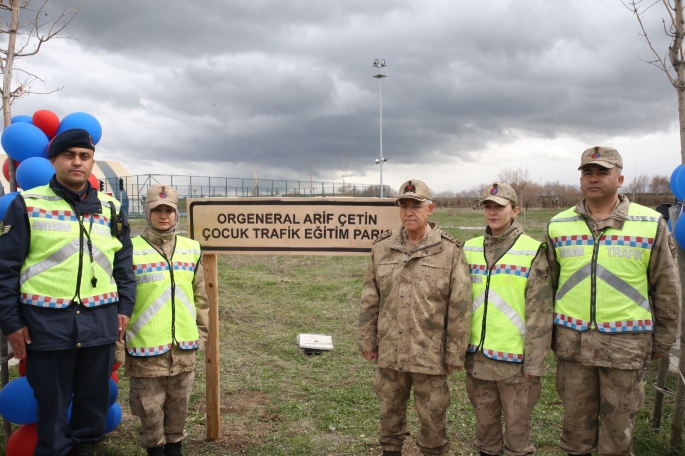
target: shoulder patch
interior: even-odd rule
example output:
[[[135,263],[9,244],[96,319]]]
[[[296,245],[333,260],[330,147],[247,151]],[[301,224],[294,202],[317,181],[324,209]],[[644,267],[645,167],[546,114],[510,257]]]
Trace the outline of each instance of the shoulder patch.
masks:
[[[9,233],[12,227],[11,225],[6,225],[5,226],[4,221],[0,221],[0,236]]]
[[[390,237],[392,234],[392,230],[387,230],[378,237],[373,243],[374,245],[379,242],[385,239]]]
[[[453,236],[448,233],[444,231],[441,231],[441,237],[447,240],[448,241],[453,243],[460,247],[464,246],[462,245],[464,244],[453,237]]]

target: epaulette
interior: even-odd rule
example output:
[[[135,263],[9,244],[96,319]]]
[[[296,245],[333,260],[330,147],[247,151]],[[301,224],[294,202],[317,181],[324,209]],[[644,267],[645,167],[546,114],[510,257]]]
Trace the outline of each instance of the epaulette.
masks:
[[[441,236],[445,239],[455,244],[460,247],[464,246],[462,245],[464,244],[453,237],[453,236],[448,233],[444,231],[441,231]]]
[[[392,234],[392,230],[387,230],[378,237],[373,243],[374,245],[380,241],[385,239],[391,236]]]

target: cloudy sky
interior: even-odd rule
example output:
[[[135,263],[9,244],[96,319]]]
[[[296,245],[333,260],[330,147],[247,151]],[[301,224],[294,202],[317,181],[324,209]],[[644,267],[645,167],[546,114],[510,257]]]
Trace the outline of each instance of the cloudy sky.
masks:
[[[45,91],[63,87],[60,92],[18,100],[11,114],[31,114],[38,109],[50,109],[61,117],[73,111],[87,111],[100,120],[104,133],[95,158],[121,161],[131,174],[168,173],[249,178],[251,166],[264,178],[308,180],[310,161],[317,180],[340,181],[341,158],[348,158],[348,182],[379,183],[379,167],[373,163],[379,154],[379,86],[372,60],[386,58],[388,78],[383,79],[383,119],[384,183],[396,187],[409,178],[423,179],[435,191],[457,191],[494,180],[501,169],[525,167],[535,181],[557,180],[577,184],[579,156],[585,148],[596,145],[616,146],[624,158],[627,181],[638,172],[669,175],[680,162],[676,94],[663,73],[642,61],[653,58],[635,19],[619,0],[527,1],[501,0],[295,0],[119,1],[89,0],[65,32],[78,40],[49,41],[37,56],[22,60],[17,65],[46,79],[32,89]],[[663,5],[657,4],[645,17],[655,48],[665,53],[669,42],[662,30]],[[68,2],[53,0],[51,8],[60,8]]]

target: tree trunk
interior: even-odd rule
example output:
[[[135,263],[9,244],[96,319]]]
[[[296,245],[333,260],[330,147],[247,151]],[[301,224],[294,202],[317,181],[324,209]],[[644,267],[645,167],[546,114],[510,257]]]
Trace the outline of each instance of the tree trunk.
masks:
[[[20,0],[12,0],[11,5],[12,9],[11,14],[11,20],[8,38],[7,57],[5,63],[3,82],[3,95],[2,100],[4,127],[11,125],[11,100],[12,90],[11,86],[16,42],[16,37],[19,24],[19,20]],[[1,376],[0,380],[3,388],[9,381],[8,362],[7,358],[8,352],[8,346],[6,338],[3,333],[0,338],[0,359],[2,359],[0,366]],[[8,162],[9,176],[10,192],[14,192],[17,190],[14,161],[10,158]],[[3,419],[4,442],[7,442],[11,433],[11,423]]]
[[[20,0],[12,0],[11,5],[12,7],[10,29],[8,35],[7,55],[5,63],[3,82],[3,93],[2,102],[4,127],[11,125],[11,114],[12,80],[15,52],[17,32],[19,25]],[[11,158],[8,163],[9,175],[10,192],[14,192],[17,190],[14,161]]]
[[[681,162],[685,165],[685,63],[679,53],[681,49],[685,30],[685,23],[683,19],[683,0],[674,0],[675,14],[675,31],[673,44],[669,49],[669,57],[677,76],[676,86],[678,97],[678,108],[680,132],[681,154]],[[670,442],[672,448],[678,449],[682,447],[683,413],[685,406],[685,401],[681,399],[685,394],[685,385],[679,374],[676,392],[676,399],[674,403],[674,408]],[[685,370],[685,295],[681,307],[681,354],[678,366],[682,374]],[[685,284],[685,261],[683,248],[678,247],[678,254],[679,271],[681,286]]]

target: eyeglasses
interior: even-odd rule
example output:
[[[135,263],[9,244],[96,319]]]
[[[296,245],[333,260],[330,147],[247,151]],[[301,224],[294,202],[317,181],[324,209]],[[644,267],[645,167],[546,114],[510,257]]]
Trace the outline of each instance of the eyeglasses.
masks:
[[[402,203],[398,204],[398,205],[401,210],[405,211],[409,209],[413,211],[417,211],[421,210],[424,206],[424,204],[420,203],[408,204]]]

